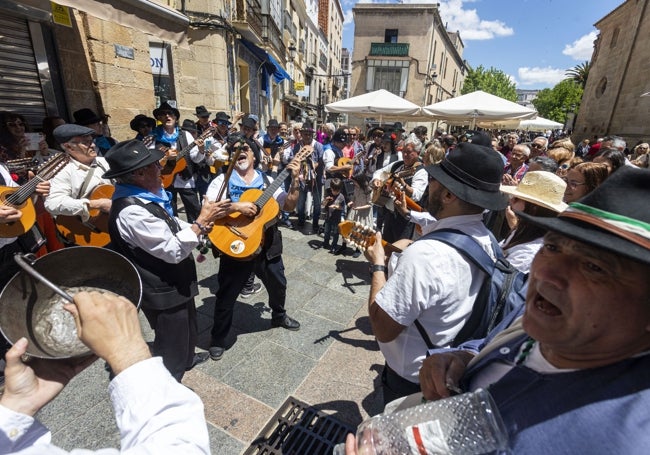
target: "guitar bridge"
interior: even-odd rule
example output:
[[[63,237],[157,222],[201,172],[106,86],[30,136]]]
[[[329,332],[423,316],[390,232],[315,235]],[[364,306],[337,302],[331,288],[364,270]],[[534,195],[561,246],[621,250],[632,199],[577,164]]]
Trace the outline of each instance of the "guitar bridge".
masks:
[[[248,239],[248,236],[245,235],[234,226],[230,225],[227,225],[228,229],[234,234],[241,238],[246,239]]]

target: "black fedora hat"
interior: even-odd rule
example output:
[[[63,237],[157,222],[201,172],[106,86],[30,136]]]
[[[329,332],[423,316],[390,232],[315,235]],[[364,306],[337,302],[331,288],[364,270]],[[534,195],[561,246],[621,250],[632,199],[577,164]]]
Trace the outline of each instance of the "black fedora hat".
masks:
[[[195,111],[195,115],[198,117],[209,117],[211,113],[202,105],[198,106],[196,106]]]
[[[393,126],[392,130],[396,132],[405,132],[401,122],[395,122]]]
[[[134,131],[138,132],[140,127],[143,125],[149,126],[150,128],[154,128],[156,125],[156,121],[155,119],[142,114],[137,114],[130,122],[130,128]]]
[[[315,131],[313,125],[310,121],[305,121],[302,125],[302,126],[300,131],[304,132],[315,133]]]
[[[504,170],[503,160],[490,148],[470,143],[462,143],[449,152],[445,160],[436,165],[430,165],[425,168],[430,175],[459,199],[486,209],[495,210],[504,209],[508,204],[508,196],[500,191],[500,186]]]
[[[195,122],[189,119],[185,119],[182,123],[181,128],[183,130],[190,131],[188,132],[194,133],[198,133],[198,130]]]
[[[568,208],[562,212],[555,218],[534,217],[523,213],[518,213],[522,218],[536,225],[561,234],[565,236],[640,262],[650,265],[650,206],[647,201],[650,196],[650,170],[624,166],[616,171],[599,186],[577,202],[570,203]]]
[[[153,113],[154,117],[158,117],[160,115],[164,112],[169,111],[171,111],[178,121],[179,117],[180,119],[180,114],[179,110],[173,107],[168,103],[167,102],[163,102],[158,108],[154,109]]]
[[[266,129],[273,127],[279,128],[279,122],[276,120],[278,119],[270,119],[266,127],[268,128]]]
[[[108,179],[124,175],[128,173],[146,166],[158,161],[164,157],[164,153],[156,149],[148,149],[142,141],[133,139],[132,140],[120,142],[109,149],[104,156],[110,167],[110,170],[103,174],[103,178]]]
[[[231,124],[230,119],[231,117],[224,112],[222,111],[219,112],[217,112],[214,119],[214,122],[219,122],[219,121],[223,122],[227,122],[229,126]]]
[[[92,110],[88,108],[83,108],[74,112],[73,115],[76,124],[84,126],[92,124],[97,123],[104,120]]]

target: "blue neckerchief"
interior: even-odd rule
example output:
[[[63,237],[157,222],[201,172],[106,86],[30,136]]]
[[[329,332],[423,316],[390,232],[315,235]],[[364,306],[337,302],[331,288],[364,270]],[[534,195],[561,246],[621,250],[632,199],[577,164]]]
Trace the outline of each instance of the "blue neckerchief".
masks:
[[[99,149],[99,150],[103,152],[108,150],[112,147],[110,143],[106,137],[102,135],[95,137],[94,142]]]
[[[156,141],[164,143],[170,146],[174,143],[178,141],[179,133],[180,129],[176,126],[174,133],[170,134],[166,132],[162,126],[157,126],[151,133],[156,137]]]
[[[278,134],[275,139],[271,139],[267,132],[263,137],[263,142],[266,147],[267,143],[269,145],[277,144],[278,145],[283,145],[284,141]]]
[[[171,217],[174,217],[171,201],[171,193],[164,191],[161,187],[160,194],[155,194],[145,190],[143,188],[128,184],[117,184],[111,200],[119,199],[125,197],[135,197],[156,203],[164,208]]]

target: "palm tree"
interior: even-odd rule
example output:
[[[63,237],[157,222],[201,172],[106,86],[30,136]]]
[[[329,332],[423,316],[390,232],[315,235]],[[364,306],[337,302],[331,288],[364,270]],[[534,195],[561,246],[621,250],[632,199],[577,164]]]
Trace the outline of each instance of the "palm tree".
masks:
[[[567,78],[572,80],[579,84],[583,89],[585,88],[591,64],[589,61],[585,61],[584,63],[576,65],[576,66],[566,71],[565,74]]]

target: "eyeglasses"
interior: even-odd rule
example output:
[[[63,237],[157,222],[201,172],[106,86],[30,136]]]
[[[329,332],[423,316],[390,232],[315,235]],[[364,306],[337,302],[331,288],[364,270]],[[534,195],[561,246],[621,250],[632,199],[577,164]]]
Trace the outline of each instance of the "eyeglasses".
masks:
[[[141,129],[148,128],[152,128],[151,125],[147,124],[144,124],[140,125],[136,128]]]
[[[158,117],[159,116],[174,116],[174,112],[170,111],[159,111]]]
[[[532,143],[531,142],[530,147],[538,149],[543,149],[544,147],[543,145],[536,143]]]
[[[574,190],[579,186],[584,185],[586,185],[586,182],[581,182],[574,180],[568,180],[567,178],[563,178],[568,187]]]
[[[16,121],[6,122],[6,126],[9,127],[18,127],[25,126],[25,123],[19,120],[14,120]]]

